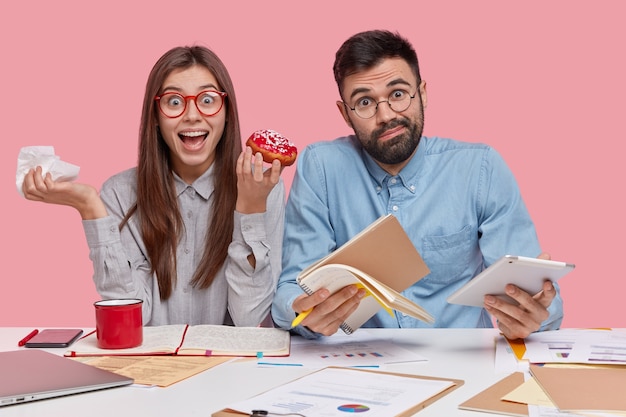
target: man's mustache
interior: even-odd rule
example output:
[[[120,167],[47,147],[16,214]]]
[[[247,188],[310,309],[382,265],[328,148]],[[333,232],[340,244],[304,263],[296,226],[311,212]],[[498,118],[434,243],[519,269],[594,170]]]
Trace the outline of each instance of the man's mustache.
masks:
[[[394,119],[378,129],[374,131],[372,136],[376,138],[378,138],[386,132],[399,126],[403,126],[409,129],[410,125],[408,121],[409,120],[399,119]]]

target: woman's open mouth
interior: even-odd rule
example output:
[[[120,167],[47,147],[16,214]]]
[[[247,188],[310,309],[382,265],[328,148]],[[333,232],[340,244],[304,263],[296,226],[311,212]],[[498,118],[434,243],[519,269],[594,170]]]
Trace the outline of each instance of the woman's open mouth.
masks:
[[[178,135],[182,142],[185,148],[189,150],[194,150],[199,148],[202,146],[208,135],[208,132],[203,130],[199,130],[197,131],[190,131],[180,132]]]

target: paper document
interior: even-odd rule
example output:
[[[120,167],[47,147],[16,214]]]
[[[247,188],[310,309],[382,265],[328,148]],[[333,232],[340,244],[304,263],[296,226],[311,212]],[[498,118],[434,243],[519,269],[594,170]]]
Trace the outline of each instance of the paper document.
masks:
[[[523,372],[528,370],[528,361],[519,361],[515,353],[507,340],[503,337],[498,337],[496,340],[495,357],[494,368],[496,373],[503,373],[501,374],[516,372]]]
[[[93,366],[133,378],[136,384],[166,387],[225,362],[233,360],[232,358],[224,357],[171,356],[101,356],[97,357],[83,357],[74,359]]]
[[[533,405],[528,406],[529,413],[529,417],[616,417],[623,416],[620,414],[594,413],[571,413],[560,411],[554,407],[539,406]]]
[[[344,417],[349,413],[366,412],[367,417],[390,417],[403,414],[409,410],[416,412],[416,406],[458,384],[451,380],[429,379],[414,376],[341,368],[325,368],[244,401],[229,405],[228,409],[248,414],[254,409],[261,409],[279,415],[290,413],[300,413],[305,416]]]
[[[530,377],[520,385],[506,395],[502,397],[502,400],[519,403],[530,405],[536,405],[554,408],[554,404],[539,385],[534,378]]]
[[[525,340],[526,352],[524,358],[533,363],[571,363],[594,364],[607,364],[626,365],[626,331],[620,330],[567,329],[554,331],[538,332],[529,335]]]
[[[378,337],[374,336],[365,329],[361,329],[359,332],[349,335],[339,332],[331,336],[310,340],[300,337],[292,337],[290,356],[286,357],[265,358],[259,359],[259,365],[270,366],[292,365],[318,369],[330,366],[355,367],[369,367],[376,368],[388,364],[409,362],[428,361],[425,357],[398,345],[389,340],[382,340]]]

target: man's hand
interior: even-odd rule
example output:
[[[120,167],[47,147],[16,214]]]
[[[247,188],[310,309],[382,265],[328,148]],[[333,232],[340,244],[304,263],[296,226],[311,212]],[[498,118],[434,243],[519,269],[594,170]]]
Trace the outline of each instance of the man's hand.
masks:
[[[324,335],[329,336],[337,332],[340,326],[350,314],[355,311],[361,300],[366,294],[365,289],[359,289],[354,285],[348,285],[331,296],[327,289],[321,289],[309,296],[305,294],[297,297],[292,306],[295,312],[301,313],[310,310],[310,313],[302,320],[301,325],[305,326],[310,330]]]
[[[525,338],[533,332],[539,330],[541,323],[549,317],[549,313],[547,309],[556,295],[556,290],[551,281],[546,281],[543,285],[542,291],[532,296],[512,284],[507,285],[505,289],[507,295],[517,301],[519,305],[510,304],[492,295],[486,295],[484,299],[484,307],[491,315],[497,319],[499,329],[501,330],[505,337],[512,339]],[[550,259],[550,255],[546,253],[542,253],[538,258],[543,259]]]

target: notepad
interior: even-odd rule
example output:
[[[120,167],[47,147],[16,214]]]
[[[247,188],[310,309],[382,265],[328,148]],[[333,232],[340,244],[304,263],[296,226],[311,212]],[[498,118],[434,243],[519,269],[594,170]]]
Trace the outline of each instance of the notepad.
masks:
[[[368,295],[362,299],[358,307],[339,327],[347,334],[351,334],[359,328],[382,308],[390,312],[394,309],[429,323],[433,323],[434,319],[427,311],[400,293],[431,272],[394,214],[388,214],[379,218],[335,251],[304,269],[297,277],[298,283],[308,295],[321,288],[327,288],[332,294],[349,284],[358,284],[365,288]]]

